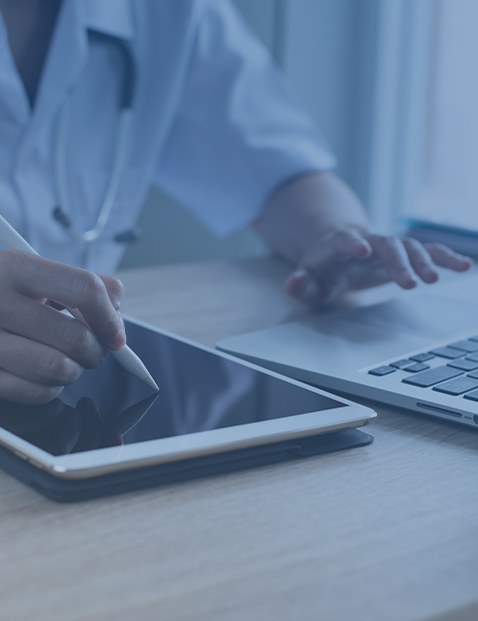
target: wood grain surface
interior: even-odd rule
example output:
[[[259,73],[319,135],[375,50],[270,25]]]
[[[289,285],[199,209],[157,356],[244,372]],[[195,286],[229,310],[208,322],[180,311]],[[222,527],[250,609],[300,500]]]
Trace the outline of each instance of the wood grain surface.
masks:
[[[475,621],[478,617],[478,433],[434,419],[376,406],[380,417],[370,430],[376,441],[369,447],[73,505],[59,505],[47,500],[0,471],[0,556],[0,619],[7,621],[139,620],[275,621],[279,620],[362,621]],[[207,344],[224,337],[298,317],[309,312],[285,297],[281,285],[288,268],[269,258],[245,262],[186,265],[123,272],[121,276],[127,288],[126,313]]]

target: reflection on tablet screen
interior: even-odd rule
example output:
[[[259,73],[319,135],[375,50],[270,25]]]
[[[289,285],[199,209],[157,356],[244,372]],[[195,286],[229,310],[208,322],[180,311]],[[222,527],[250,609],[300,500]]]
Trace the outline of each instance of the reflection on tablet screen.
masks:
[[[85,372],[75,384],[65,388],[60,398],[43,407],[32,407],[0,402],[0,426],[54,455],[59,455],[145,441],[342,407],[340,402],[294,385],[225,358],[126,321],[128,343],[144,362],[159,386],[161,392],[152,394],[151,389],[127,372],[110,355],[99,369]]]

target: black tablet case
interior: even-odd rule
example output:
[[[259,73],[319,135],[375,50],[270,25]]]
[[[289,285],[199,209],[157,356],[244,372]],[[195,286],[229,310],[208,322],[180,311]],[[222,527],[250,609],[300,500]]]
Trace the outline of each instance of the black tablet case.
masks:
[[[362,446],[372,443],[373,437],[356,429],[351,429],[286,441],[195,458],[122,471],[105,475],[73,480],[60,478],[42,470],[3,447],[0,447],[0,467],[7,472],[50,499],[60,502],[74,502],[161,485],[172,484],[191,479],[222,474],[238,470],[250,468]]]

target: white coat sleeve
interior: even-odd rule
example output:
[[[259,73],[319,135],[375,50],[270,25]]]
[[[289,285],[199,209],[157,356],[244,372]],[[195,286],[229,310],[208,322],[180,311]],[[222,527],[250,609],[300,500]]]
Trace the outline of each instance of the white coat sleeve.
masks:
[[[195,44],[192,51],[188,73],[173,123],[156,171],[156,183],[191,211],[218,236],[224,236],[256,219],[273,191],[289,179],[308,172],[329,169],[335,165],[335,159],[323,138],[293,96],[266,49],[256,40],[228,0],[206,0],[196,22]]]

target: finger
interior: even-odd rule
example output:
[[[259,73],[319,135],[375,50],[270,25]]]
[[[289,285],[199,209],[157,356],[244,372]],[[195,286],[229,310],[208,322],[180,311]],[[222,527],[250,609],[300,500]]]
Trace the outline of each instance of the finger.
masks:
[[[391,279],[404,289],[410,289],[415,287],[417,283],[412,267],[403,243],[398,238],[391,236],[371,235],[369,240],[373,250],[389,274]]]
[[[123,304],[125,296],[125,288],[123,283],[117,278],[103,275],[98,275],[103,282],[105,286],[108,295],[113,306],[117,311],[121,311]]]
[[[45,386],[56,387],[68,385],[76,381],[83,371],[83,367],[63,353],[51,347],[2,330],[0,330],[0,368],[28,381]]]
[[[332,256],[342,257],[343,259],[352,258],[368,258],[372,253],[372,249],[368,241],[357,231],[353,229],[349,229],[337,232],[332,238],[331,241]]]
[[[117,311],[111,301],[104,283],[100,277],[91,272],[45,259],[28,252],[13,250],[5,250],[0,253],[0,273],[14,289],[26,295],[43,301],[47,298],[68,308],[78,309],[99,340],[107,347],[111,349],[119,349],[124,345],[126,340],[123,326]]]
[[[352,229],[334,232],[323,239],[318,241],[306,255],[300,265],[300,269],[305,269],[312,273],[317,272],[322,273],[324,269],[332,265],[342,264],[344,262],[353,258],[364,259],[370,256],[372,252],[370,244],[359,232]]]
[[[63,390],[62,386],[56,387],[44,386],[19,377],[7,371],[0,369],[0,393],[5,400],[28,405],[44,405],[59,396]]]
[[[412,267],[417,275],[426,283],[430,284],[436,282],[439,277],[429,254],[420,242],[412,238],[403,238],[402,242],[406,250]]]
[[[453,270],[453,271],[462,272],[468,270],[473,264],[473,260],[469,257],[457,253],[442,244],[426,244],[425,248],[431,258],[436,265]]]
[[[97,368],[104,360],[106,352],[89,328],[72,317],[63,314],[48,306],[17,292],[11,292],[9,297],[5,298],[0,306],[0,325],[7,331],[15,335],[47,346],[62,352],[83,367],[90,368]],[[24,342],[18,341],[18,355],[27,355]]]
[[[101,275],[99,275],[103,282],[106,288],[109,297],[113,306],[117,312],[123,327],[124,332],[124,321],[122,309],[125,296],[125,288],[123,283],[119,279],[112,277]]]
[[[309,303],[316,299],[318,292],[317,286],[309,273],[304,269],[299,269],[287,278],[285,285],[286,292],[291,296],[296,298],[304,302]]]
[[[352,259],[366,259],[371,255],[372,251],[371,247],[367,240],[357,231],[351,229],[349,230],[335,232],[321,243],[316,245],[312,251],[308,253],[301,264],[300,268],[287,279],[285,286],[287,293],[307,304],[318,305],[328,301],[333,297],[337,297],[346,286],[344,279],[336,278],[337,268],[343,269],[343,264]]]

